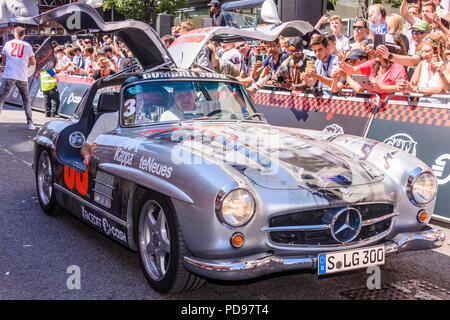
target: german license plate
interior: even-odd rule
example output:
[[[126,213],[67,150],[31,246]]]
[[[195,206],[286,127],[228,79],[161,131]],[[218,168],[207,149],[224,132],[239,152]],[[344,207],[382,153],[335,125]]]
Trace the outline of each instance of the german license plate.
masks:
[[[385,250],[383,245],[379,246],[360,249],[322,254],[318,254],[318,274],[321,275],[341,272],[378,265],[384,264],[385,258]]]

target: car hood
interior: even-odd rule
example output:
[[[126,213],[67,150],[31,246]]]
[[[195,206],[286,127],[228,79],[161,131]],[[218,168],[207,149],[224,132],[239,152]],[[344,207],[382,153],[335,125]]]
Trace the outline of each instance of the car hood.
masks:
[[[186,123],[180,128],[144,132],[147,138],[173,143],[172,160],[175,164],[198,164],[201,160],[213,165],[220,165],[232,175],[242,174],[259,186],[272,189],[328,189],[343,188],[377,182],[383,180],[383,174],[371,164],[355,157],[351,152],[335,146],[326,140],[329,135],[306,130],[270,126],[266,124],[255,124],[248,122],[237,123],[192,125]]]
[[[33,18],[36,23],[41,24],[50,21],[55,21],[61,24],[69,34],[75,34],[87,29],[92,33],[98,32],[107,33],[116,33],[127,46],[144,69],[148,69],[166,63],[173,63],[173,60],[157,33],[148,25],[139,21],[130,20],[115,22],[104,22],[95,8],[83,3],[72,3],[55,8],[39,15]]]

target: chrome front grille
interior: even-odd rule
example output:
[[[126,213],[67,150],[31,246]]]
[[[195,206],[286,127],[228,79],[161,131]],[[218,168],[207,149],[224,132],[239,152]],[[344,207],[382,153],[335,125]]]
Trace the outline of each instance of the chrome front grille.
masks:
[[[269,227],[262,230],[269,233],[269,237],[270,241],[276,244],[287,245],[298,245],[315,246],[336,245],[343,244],[333,239],[331,235],[331,225],[325,221],[325,217],[330,214],[330,210],[335,210],[340,208],[324,208],[312,210],[285,214],[272,217],[269,221]],[[352,242],[357,242],[367,240],[378,236],[382,236],[391,226],[392,220],[398,213],[394,212],[394,205],[387,203],[379,203],[377,204],[364,204],[349,206],[356,209],[361,213],[362,223],[361,229],[358,235]]]

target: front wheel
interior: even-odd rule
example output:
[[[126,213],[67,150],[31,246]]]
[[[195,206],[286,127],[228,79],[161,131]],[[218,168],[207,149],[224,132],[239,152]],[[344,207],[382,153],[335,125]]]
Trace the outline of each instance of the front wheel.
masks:
[[[148,193],[145,198],[141,206],[137,228],[135,228],[136,236],[138,243],[138,249],[139,259],[142,269],[147,280],[154,289],[162,293],[176,293],[198,289],[204,284],[205,280],[191,273],[184,268],[183,261],[184,256],[188,255],[188,250],[184,241],[174,209],[167,199],[157,194]]]

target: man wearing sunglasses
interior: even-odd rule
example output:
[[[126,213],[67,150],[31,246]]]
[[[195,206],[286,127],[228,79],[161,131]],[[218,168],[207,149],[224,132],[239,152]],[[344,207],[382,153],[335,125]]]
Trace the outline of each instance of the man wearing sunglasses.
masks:
[[[417,54],[417,48],[419,45],[427,35],[429,35],[431,29],[429,23],[423,20],[419,20],[409,29],[411,30],[412,40],[409,51],[409,55],[412,55]]]
[[[368,38],[373,38],[373,35],[368,27],[367,21],[362,18],[357,18],[354,20],[353,29],[353,33],[354,43],[352,46],[352,50],[357,49],[363,49],[364,47],[363,43],[368,43],[366,42],[370,39]]]

